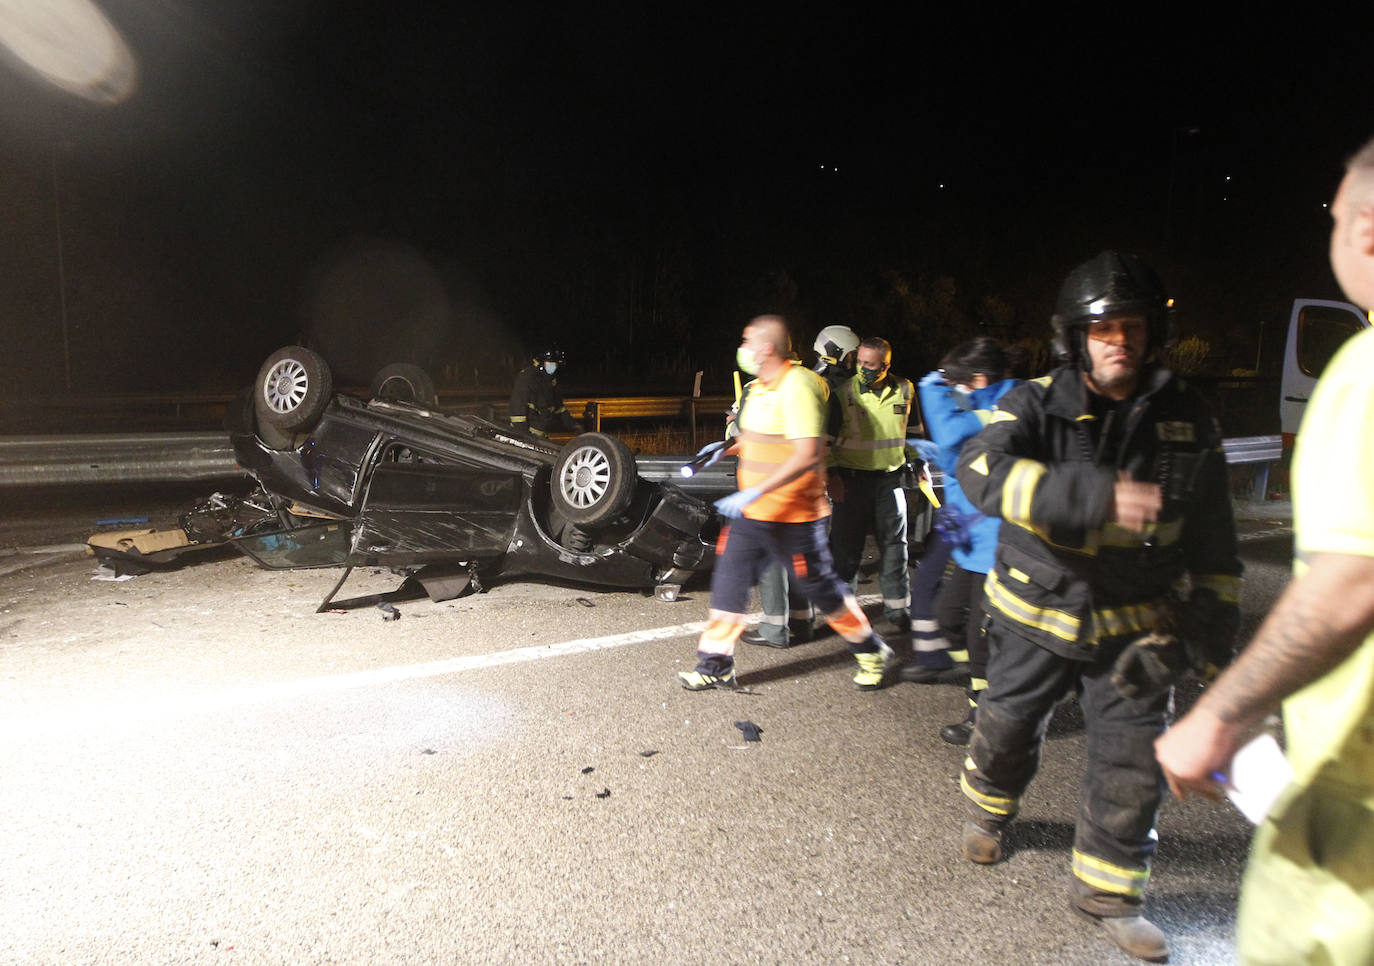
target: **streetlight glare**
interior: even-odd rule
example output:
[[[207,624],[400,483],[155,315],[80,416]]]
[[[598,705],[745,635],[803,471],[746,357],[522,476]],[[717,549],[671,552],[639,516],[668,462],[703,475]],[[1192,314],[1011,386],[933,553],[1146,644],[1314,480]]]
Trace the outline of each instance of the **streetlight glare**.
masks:
[[[115,104],[128,100],[136,87],[137,67],[133,54],[119,33],[92,0],[50,0],[40,3],[29,0],[0,0],[0,52],[15,66],[51,85],[96,103]]]

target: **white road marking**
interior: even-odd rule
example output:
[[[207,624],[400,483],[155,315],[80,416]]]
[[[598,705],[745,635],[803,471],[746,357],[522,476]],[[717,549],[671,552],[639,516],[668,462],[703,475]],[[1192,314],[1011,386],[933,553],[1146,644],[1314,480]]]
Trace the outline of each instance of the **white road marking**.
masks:
[[[303,698],[418,679],[439,677],[499,666],[562,657],[667,639],[699,635],[707,626],[704,620],[592,638],[585,638],[547,645],[537,645],[448,659],[297,680],[273,682],[215,692],[167,696],[104,707],[86,707],[74,714],[69,711],[44,714],[18,723],[28,727],[49,729],[62,724],[70,725],[86,721],[100,721],[105,728],[113,723],[128,724],[173,715],[200,714],[228,710],[247,705]],[[865,595],[857,598],[862,607],[882,602],[881,595]],[[761,613],[747,615],[752,622],[760,619]]]

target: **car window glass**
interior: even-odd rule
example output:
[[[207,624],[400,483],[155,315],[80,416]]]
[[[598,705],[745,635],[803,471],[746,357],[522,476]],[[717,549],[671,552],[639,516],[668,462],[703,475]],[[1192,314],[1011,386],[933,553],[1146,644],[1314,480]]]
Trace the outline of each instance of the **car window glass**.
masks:
[[[1319,377],[1340,346],[1363,328],[1361,320],[1346,310],[1334,307],[1313,305],[1302,308],[1299,320],[1297,344],[1297,361],[1302,373],[1315,378]]]

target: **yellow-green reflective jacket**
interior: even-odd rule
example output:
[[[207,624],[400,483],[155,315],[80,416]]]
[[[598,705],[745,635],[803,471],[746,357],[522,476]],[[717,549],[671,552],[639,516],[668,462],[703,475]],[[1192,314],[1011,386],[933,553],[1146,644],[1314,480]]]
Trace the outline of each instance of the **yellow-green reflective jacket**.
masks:
[[[833,399],[838,408],[838,424],[832,426],[834,433],[829,461],[830,465],[852,469],[890,471],[900,468],[906,463],[905,442],[913,392],[912,382],[889,374],[881,388],[865,391],[857,374],[836,387]]]

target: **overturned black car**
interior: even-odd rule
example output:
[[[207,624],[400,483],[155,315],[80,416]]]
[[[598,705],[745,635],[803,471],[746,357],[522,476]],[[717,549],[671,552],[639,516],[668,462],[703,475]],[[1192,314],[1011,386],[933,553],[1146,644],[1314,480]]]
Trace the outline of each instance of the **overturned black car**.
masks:
[[[605,587],[654,589],[661,599],[672,600],[691,573],[710,566],[718,523],[709,505],[671,485],[642,478],[626,444],[606,434],[585,432],[560,447],[475,416],[441,412],[435,404],[433,385],[419,367],[395,364],[381,371],[368,401],[334,393],[328,368],[318,354],[290,346],[268,357],[254,386],[237,397],[226,420],[237,462],[260,483],[260,492],[246,501],[203,501],[182,523],[193,543],[229,542],[267,568],[376,566],[413,576],[436,600],[456,595],[451,588],[503,578],[541,578]]]

